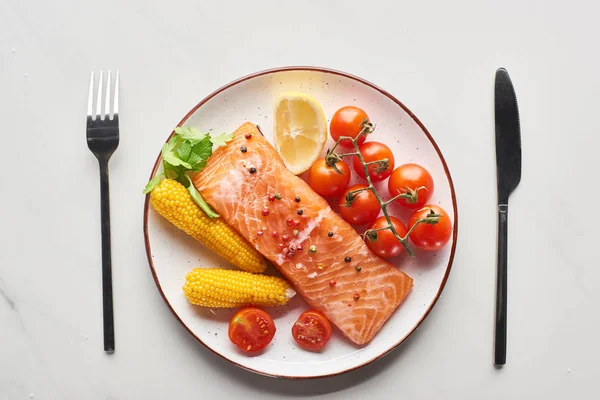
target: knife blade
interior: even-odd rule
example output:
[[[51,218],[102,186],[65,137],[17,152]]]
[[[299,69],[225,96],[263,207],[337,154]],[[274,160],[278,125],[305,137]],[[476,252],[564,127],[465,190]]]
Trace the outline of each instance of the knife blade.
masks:
[[[507,308],[507,279],[508,271],[507,267],[508,209],[508,199],[521,180],[521,161],[522,157],[520,125],[518,107],[516,96],[512,82],[506,69],[500,68],[496,71],[495,84],[495,128],[497,175],[498,212],[498,227],[496,307],[494,353],[494,364],[500,366],[506,364]]]

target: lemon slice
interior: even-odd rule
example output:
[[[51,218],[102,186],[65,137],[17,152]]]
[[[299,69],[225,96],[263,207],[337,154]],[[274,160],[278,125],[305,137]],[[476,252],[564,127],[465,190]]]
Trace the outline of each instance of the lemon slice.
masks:
[[[284,92],[277,97],[274,107],[274,120],[275,146],[290,171],[297,175],[309,169],[323,151],[327,138],[327,125],[325,115],[319,102],[311,96],[297,92]]]

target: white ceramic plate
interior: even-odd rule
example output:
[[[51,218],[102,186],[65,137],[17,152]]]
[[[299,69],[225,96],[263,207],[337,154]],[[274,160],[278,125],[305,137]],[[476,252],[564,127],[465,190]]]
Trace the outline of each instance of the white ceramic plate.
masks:
[[[391,261],[414,279],[414,289],[369,345],[359,348],[353,345],[336,332],[324,350],[318,353],[301,350],[295,343],[291,335],[291,327],[301,312],[308,308],[297,295],[288,306],[268,310],[275,320],[277,332],[273,341],[264,352],[256,356],[243,355],[229,340],[227,334],[228,323],[235,310],[210,310],[189,305],[181,289],[187,272],[194,267],[229,267],[221,259],[170,224],[149,207],[148,198],[145,205],[144,230],[149,264],[159,290],[174,314],[193,336],[212,351],[237,365],[260,374],[289,378],[310,378],[334,375],[356,369],[381,357],[403,342],[419,325],[428,314],[440,295],[449,274],[456,245],[457,229],[456,199],[448,168],[438,147],[421,122],[402,104],[388,93],[368,82],[341,72],[311,67],[293,67],[260,72],[240,79],[225,86],[205,98],[185,116],[179,125],[194,126],[203,131],[231,132],[247,120],[259,124],[265,136],[272,142],[272,110],[274,98],[282,91],[299,91],[309,93],[321,103],[328,119],[342,106],[357,105],[365,110],[377,127],[370,139],[384,142],[393,150],[397,166],[409,162],[416,162],[428,169],[434,178],[435,188],[431,203],[438,204],[446,210],[454,221],[454,232],[451,241],[443,250],[433,253],[418,252],[416,259],[404,256]],[[396,208],[391,211],[406,221],[406,214]],[[159,159],[152,170],[152,177],[159,171]]]

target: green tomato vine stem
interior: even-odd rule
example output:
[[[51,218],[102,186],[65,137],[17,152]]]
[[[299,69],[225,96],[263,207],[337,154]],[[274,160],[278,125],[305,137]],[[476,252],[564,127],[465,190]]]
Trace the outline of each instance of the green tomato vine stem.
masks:
[[[432,211],[424,218],[417,220],[415,224],[409,228],[407,234],[403,237],[399,235],[392,222],[386,207],[398,198],[406,198],[406,194],[399,194],[388,201],[384,202],[373,184],[368,166],[371,164],[386,162],[388,160],[379,160],[366,162],[359,150],[358,140],[361,135],[366,135],[373,132],[374,126],[368,120],[364,120],[361,125],[361,132],[354,138],[347,136],[339,137],[332,149],[328,150],[326,157],[326,163],[334,168],[335,163],[342,161],[342,157],[353,156],[357,156],[362,165],[368,185],[367,188],[358,189],[347,194],[346,199],[346,205],[350,206],[354,200],[357,194],[365,190],[370,190],[375,196],[380,206],[388,225],[384,227],[375,229],[369,229],[363,234],[367,239],[373,241],[377,240],[377,232],[388,229],[392,232],[396,239],[400,241],[411,257],[416,256],[408,241],[409,236],[419,224],[423,223],[432,224],[436,224],[441,216]],[[356,152],[342,153],[338,154],[334,152],[342,140],[350,140]]]

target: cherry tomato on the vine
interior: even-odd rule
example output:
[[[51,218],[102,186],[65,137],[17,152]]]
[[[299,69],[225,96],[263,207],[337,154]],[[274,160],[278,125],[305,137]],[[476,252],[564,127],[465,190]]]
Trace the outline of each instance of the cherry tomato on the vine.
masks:
[[[354,225],[362,225],[372,223],[377,217],[381,209],[378,201],[376,197],[367,185],[357,184],[349,187],[340,198],[338,203],[339,207],[339,211],[343,219],[347,222]],[[359,193],[353,194],[352,193],[363,188]],[[349,199],[348,197],[353,197],[353,199]]]
[[[338,196],[347,188],[351,175],[351,171],[347,164],[343,160],[335,164],[341,173],[339,173],[332,167],[326,164],[325,158],[320,158],[310,168],[308,176],[308,182],[312,189],[323,197],[332,196]]]
[[[432,176],[425,168],[413,163],[409,163],[400,166],[393,171],[388,182],[388,188],[390,196],[394,197],[401,193],[406,195],[396,200],[398,204],[410,209],[414,209],[421,208],[430,198],[433,193],[434,187],[434,182]]]
[[[386,229],[382,230],[376,231],[377,237],[373,242],[367,237],[365,240],[369,249],[382,258],[387,258],[397,256],[404,251],[404,246],[394,235],[390,229]],[[400,237],[404,237],[407,233],[407,229],[403,222],[393,216],[389,216],[394,228]],[[389,226],[385,216],[383,216],[376,219],[376,220],[370,229],[376,230]]]
[[[444,209],[435,205],[426,205],[413,213],[409,220],[409,228],[416,224],[419,219],[427,218],[431,212],[440,215],[439,221],[435,224],[421,223],[410,233],[410,238],[416,247],[425,250],[437,250],[445,246],[449,241],[452,235],[452,223],[449,216]]]
[[[347,136],[355,139],[363,129],[363,122],[370,120],[364,110],[354,106],[346,106],[336,111],[332,118],[330,125],[330,132],[332,137],[336,142],[340,137]],[[350,139],[345,139],[340,142],[340,146],[348,147],[352,147],[352,143]],[[357,142],[359,145],[363,143],[366,138],[364,134],[358,138]]]
[[[394,156],[389,147],[382,143],[374,141],[370,141],[359,146],[359,150],[363,158],[366,163],[387,160],[387,165],[374,163],[367,166],[371,180],[374,182],[378,182],[386,179],[392,172],[395,163]],[[353,156],[353,166],[356,173],[364,179],[366,178],[362,162],[358,156]]]

